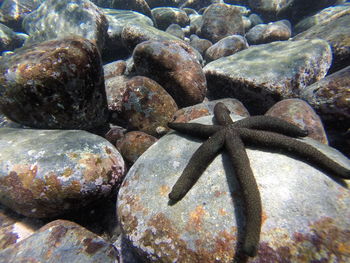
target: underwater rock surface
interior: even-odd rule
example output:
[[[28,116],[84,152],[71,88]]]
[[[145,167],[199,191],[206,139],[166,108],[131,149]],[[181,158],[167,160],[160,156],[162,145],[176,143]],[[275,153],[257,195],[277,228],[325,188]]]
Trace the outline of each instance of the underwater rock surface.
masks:
[[[209,166],[197,182],[182,200],[172,206],[168,205],[168,194],[195,150],[202,141],[171,132],[149,148],[136,162],[130,170],[120,188],[117,202],[118,214],[125,237],[146,262],[232,262],[245,224],[244,209],[239,186],[234,176],[234,172],[226,153],[220,154]],[[349,246],[350,230],[350,191],[316,168],[302,161],[273,151],[247,148],[247,151],[252,169],[258,184],[261,195],[263,208],[263,221],[257,258],[250,258],[248,262],[311,262],[315,260],[346,262],[350,260],[350,255],[345,248]],[[335,150],[308,138],[307,141],[346,167],[350,167],[350,161]],[[211,123],[212,116],[195,120],[200,123]]]
[[[0,111],[14,121],[34,128],[69,129],[90,129],[103,125],[107,122],[107,102],[103,77],[103,70],[100,55],[95,45],[88,40],[78,37],[48,41],[19,49],[13,55],[2,58],[0,66]]]
[[[248,109],[251,114],[261,114],[270,108],[273,104],[282,99],[298,97],[302,89],[325,76],[331,64],[332,56],[329,44],[323,40],[311,39],[313,40],[293,41],[279,41],[267,44],[254,46],[230,56],[218,59],[206,65],[203,69],[206,75],[208,86],[208,92],[207,96],[212,99],[227,97],[233,97],[241,101]]]
[[[40,130],[5,128],[0,128],[0,135],[0,190],[0,202],[20,214],[39,218],[56,216],[83,206],[97,199],[108,195],[114,186],[118,186],[123,178],[125,170],[124,162],[119,152],[109,142],[102,138],[84,131],[72,130]]]
[[[111,263],[118,262],[119,258],[118,253],[112,245],[93,233],[73,222],[62,220],[55,220],[44,226],[28,238],[1,251],[0,252],[0,263],[11,262],[58,262],[65,263],[69,262],[76,263],[80,262],[103,263],[101,262]]]

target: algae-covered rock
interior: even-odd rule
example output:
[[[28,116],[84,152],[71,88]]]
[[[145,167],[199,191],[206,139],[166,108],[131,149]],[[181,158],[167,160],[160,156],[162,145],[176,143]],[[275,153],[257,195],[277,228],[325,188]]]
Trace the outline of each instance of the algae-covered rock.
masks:
[[[40,130],[5,128],[0,128],[0,202],[9,207],[18,213],[31,217],[52,217],[85,205],[97,199],[110,194],[112,188],[120,183],[123,177],[125,169],[123,160],[119,152],[109,142],[102,138],[84,131],[72,130]]]

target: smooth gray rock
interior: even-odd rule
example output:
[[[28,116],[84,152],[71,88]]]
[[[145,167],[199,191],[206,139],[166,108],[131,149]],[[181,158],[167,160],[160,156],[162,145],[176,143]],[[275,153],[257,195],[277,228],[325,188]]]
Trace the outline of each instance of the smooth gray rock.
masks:
[[[120,154],[113,145],[101,137],[80,130],[41,130],[6,128],[0,128],[0,202],[20,214],[39,218],[56,216],[83,206],[110,194],[113,187],[118,185],[123,178],[125,170],[124,162]]]
[[[261,114],[270,108],[273,104],[282,99],[297,97],[302,89],[325,76],[331,64],[332,56],[330,46],[326,41],[313,39],[295,42],[293,41],[284,41],[254,46],[230,56],[218,59],[206,65],[203,69],[206,75],[208,83],[208,98],[215,98],[232,97],[241,101],[248,109],[253,114]]]
[[[127,175],[119,191],[117,206],[118,215],[125,237],[145,261],[158,262],[232,262],[236,249],[237,241],[243,233],[244,221],[244,209],[238,184],[234,176],[234,171],[226,153],[219,154],[202,175],[195,185],[180,202],[172,206],[168,205],[168,194],[195,150],[199,147],[201,140],[175,133],[170,133],[151,146],[135,163]],[[298,159],[266,149],[264,150],[248,148],[247,152],[253,172],[257,181],[261,195],[263,208],[263,220],[260,245],[257,257],[249,260],[249,262],[300,262],[317,260],[345,262],[350,260],[349,254],[343,248],[347,246],[350,235],[350,191],[316,168]],[[350,161],[333,149],[309,139],[307,141],[344,166],[350,168]],[[198,119],[194,122],[210,123],[213,116]]]
[[[87,0],[46,0],[38,9],[26,16],[22,23],[25,30],[30,36],[25,43],[26,45],[53,39],[76,35],[83,37],[90,40],[95,43],[100,50],[102,50],[107,33],[108,23],[106,18],[101,10],[93,3]]]

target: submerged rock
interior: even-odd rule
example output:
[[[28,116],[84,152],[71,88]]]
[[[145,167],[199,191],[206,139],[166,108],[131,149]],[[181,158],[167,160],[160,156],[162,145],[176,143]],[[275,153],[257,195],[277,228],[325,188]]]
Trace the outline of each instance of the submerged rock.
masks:
[[[56,216],[83,206],[97,199],[108,195],[114,187],[118,185],[123,178],[125,169],[124,162],[119,152],[109,142],[102,138],[84,131],[72,130],[40,130],[5,128],[0,128],[0,180],[0,202],[17,212],[26,216],[39,218]]]
[[[325,76],[331,64],[332,55],[329,45],[326,41],[313,39],[314,40],[292,41],[283,41],[254,46],[230,56],[218,59],[206,65],[203,69],[206,75],[208,83],[208,98],[214,98],[233,97],[241,101],[248,109],[251,114],[263,113],[279,100],[289,98],[298,97],[302,89]]]
[[[2,59],[0,65],[0,109],[4,114],[14,121],[31,127],[47,129],[90,129],[103,125],[107,122],[107,102],[103,78],[103,70],[100,55],[95,45],[87,40],[79,37],[63,38],[17,49],[15,53]]]
[[[189,22],[190,21],[188,16],[187,16],[186,12],[178,8],[164,7],[160,7],[152,9],[152,14],[154,17],[156,21],[157,26],[159,29],[164,30],[170,25],[174,23],[180,25],[181,27],[185,27]]]
[[[126,239],[146,261],[157,262],[233,262],[237,247],[244,232],[245,219],[240,187],[234,175],[234,170],[225,152],[216,157],[185,197],[175,205],[169,206],[168,194],[195,150],[199,147],[201,141],[188,136],[171,133],[163,137],[137,160],[130,170],[120,188],[117,202],[119,219]],[[263,219],[259,250],[256,258],[250,258],[248,262],[311,262],[319,260],[345,262],[350,261],[350,255],[346,249],[350,238],[350,190],[322,172],[299,159],[267,149],[248,148],[247,151],[251,166],[261,194],[263,210]],[[304,139],[346,167],[350,168],[350,161],[334,149],[309,139]],[[211,123],[212,116],[195,120],[201,123]]]

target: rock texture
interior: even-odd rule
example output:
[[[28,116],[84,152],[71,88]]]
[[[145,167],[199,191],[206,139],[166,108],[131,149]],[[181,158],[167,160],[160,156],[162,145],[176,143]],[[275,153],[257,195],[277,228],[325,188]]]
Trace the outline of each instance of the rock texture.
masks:
[[[143,258],[152,262],[232,262],[244,227],[244,210],[239,187],[235,178],[233,169],[226,154],[220,154],[209,166],[195,185],[180,202],[172,206],[168,204],[168,194],[190,158],[201,142],[188,136],[171,133],[161,139],[138,159],[129,172],[120,189],[117,202],[119,219],[126,238]],[[350,191],[333,180],[319,170],[300,160],[268,150],[248,149],[247,151],[252,169],[258,184],[262,199],[263,209],[263,220],[260,244],[257,257],[250,258],[248,262],[311,262],[321,260],[327,262],[333,260],[345,263],[350,259],[347,249],[350,236]],[[308,141],[336,160],[350,168],[350,161],[333,149],[309,139]],[[195,121],[209,123],[212,117],[206,117],[203,121]]]
[[[0,128],[0,135],[0,190],[0,202],[17,212],[26,216],[39,218],[56,216],[83,206],[111,193],[112,188],[120,183],[124,176],[125,168],[123,160],[120,154],[109,142],[98,136],[82,131],[68,130],[64,131],[56,130],[40,130],[5,128]]]

